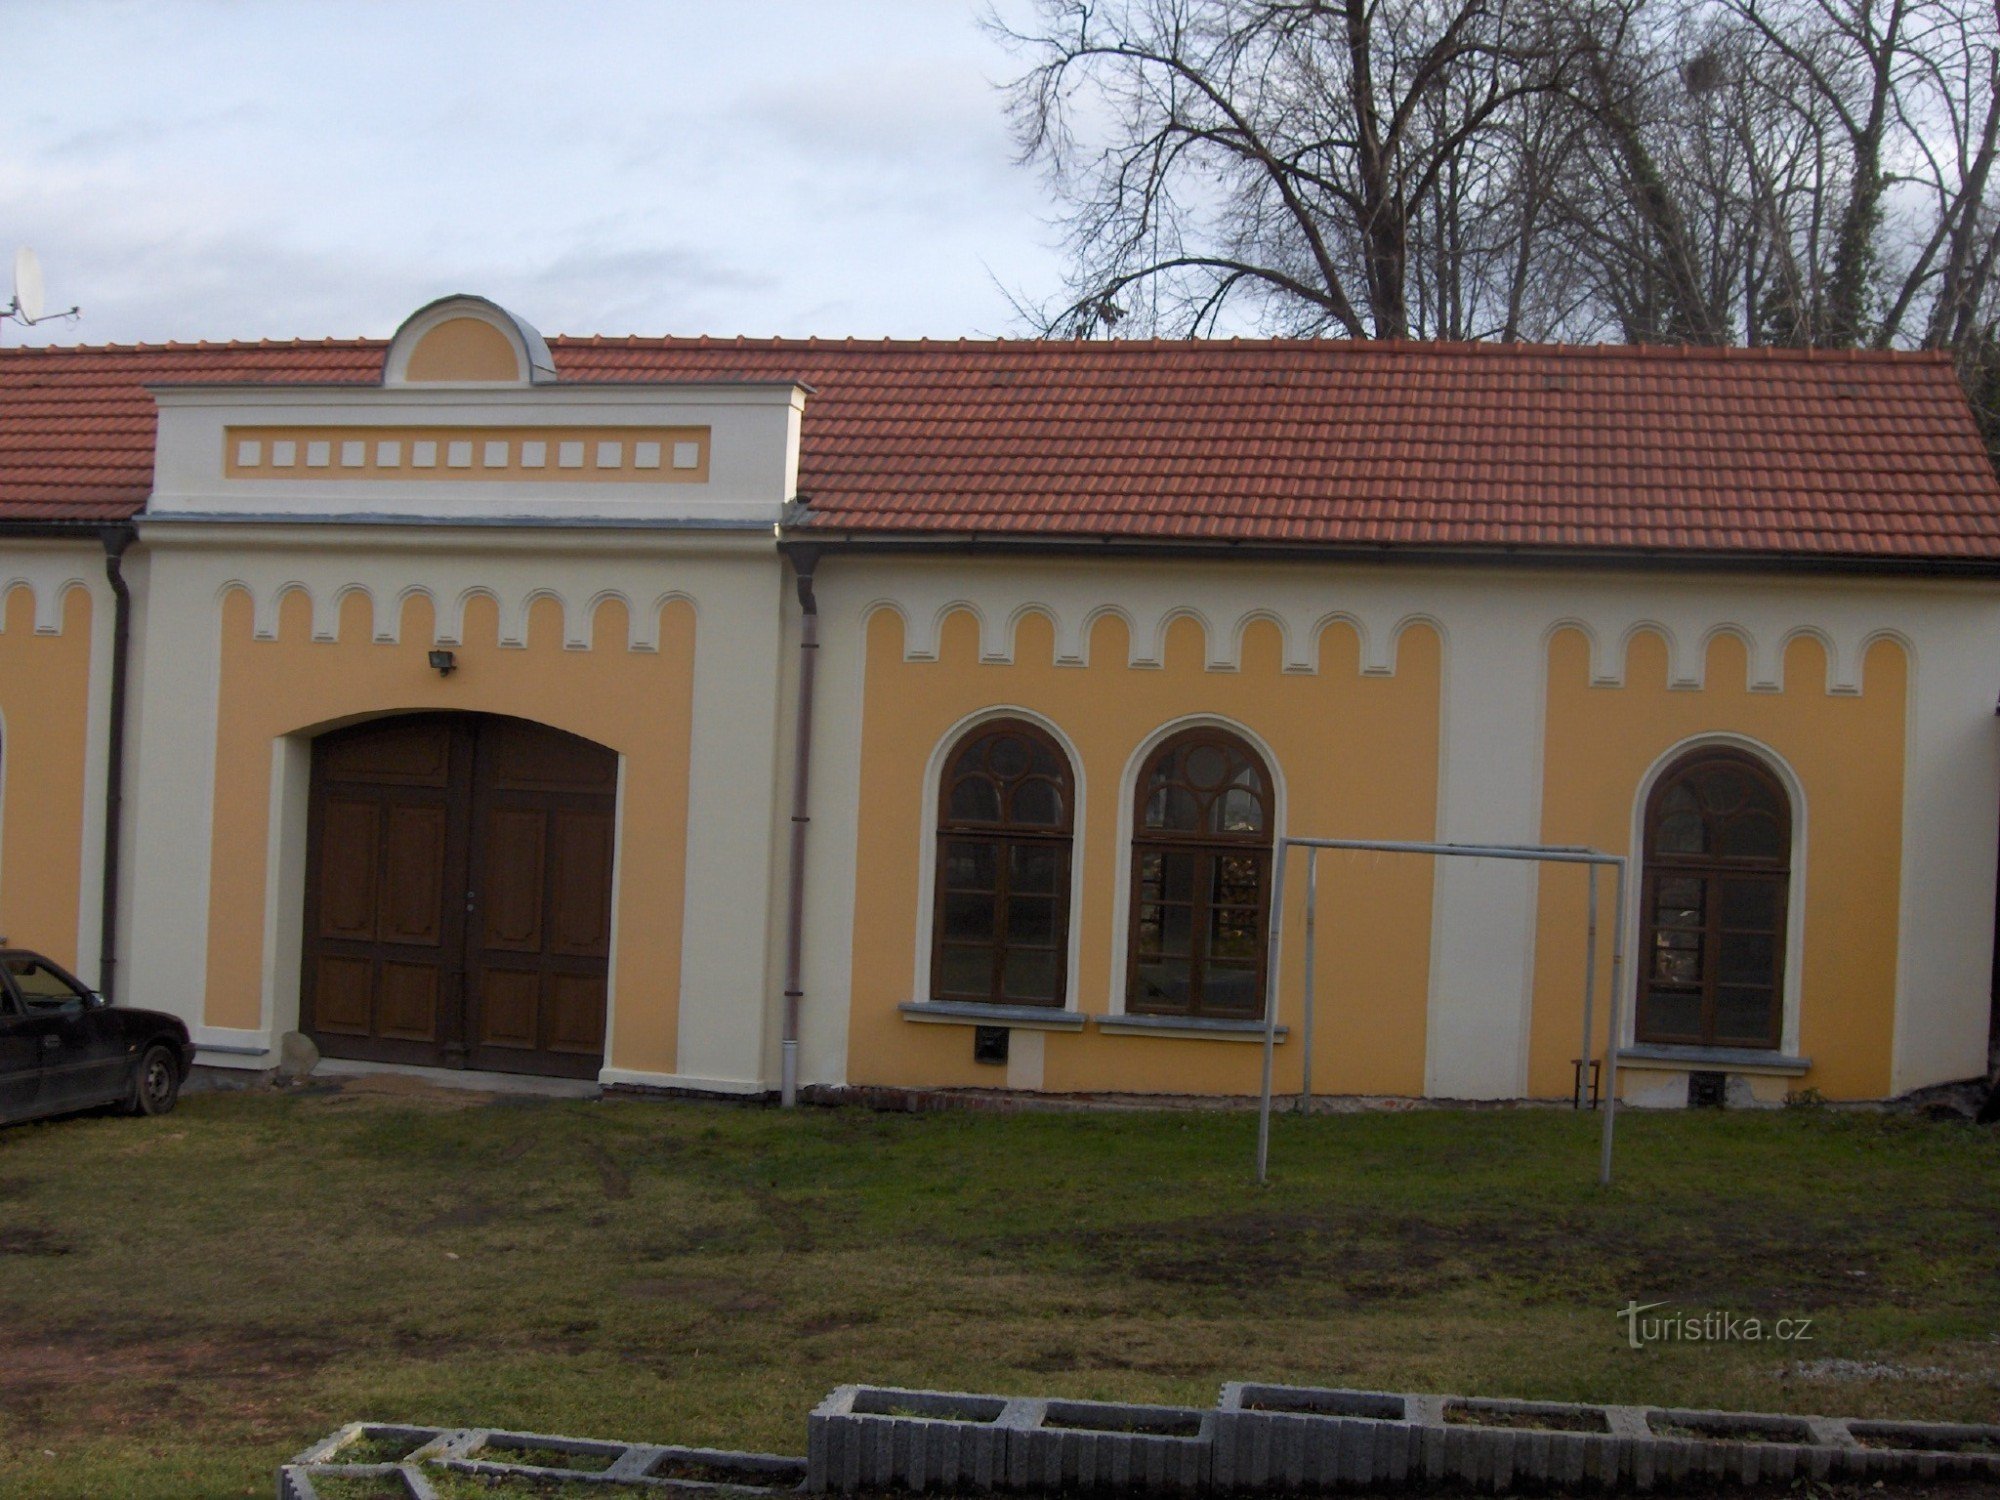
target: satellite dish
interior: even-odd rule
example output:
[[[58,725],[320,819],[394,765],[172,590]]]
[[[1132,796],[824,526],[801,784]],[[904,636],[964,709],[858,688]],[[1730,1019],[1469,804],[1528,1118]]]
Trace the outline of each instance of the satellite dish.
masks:
[[[40,262],[35,252],[26,245],[17,250],[14,273],[16,309],[25,322],[32,324],[41,318],[45,304],[44,280]]]

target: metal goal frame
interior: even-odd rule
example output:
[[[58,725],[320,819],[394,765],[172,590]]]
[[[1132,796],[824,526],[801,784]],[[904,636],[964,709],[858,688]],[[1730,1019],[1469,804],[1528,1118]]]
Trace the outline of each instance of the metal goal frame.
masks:
[[[1608,1028],[1602,1071],[1602,1121],[1598,1182],[1607,1187],[1611,1180],[1622,1012],[1627,890],[1627,857],[1580,846],[1457,843],[1280,836],[1276,844],[1267,963],[1260,1111],[1256,1155],[1257,1181],[1267,1184],[1275,1048],[1278,1023],[1287,854],[1298,847],[1308,850],[1302,1025],[1303,1062],[1299,1112],[1309,1113],[1312,1097],[1312,1064],[1316,993],[1317,860],[1321,850],[1343,850],[1578,865],[1588,868],[1584,988],[1580,1056],[1574,1101],[1581,1106],[1592,1056],[1598,922],[1598,870],[1604,866],[1614,870],[1613,927]]]

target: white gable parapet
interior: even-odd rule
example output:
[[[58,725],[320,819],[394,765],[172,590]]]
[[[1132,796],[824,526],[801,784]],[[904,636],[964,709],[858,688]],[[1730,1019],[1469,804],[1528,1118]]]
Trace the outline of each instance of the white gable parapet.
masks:
[[[532,328],[484,299],[455,296],[418,311],[390,342],[381,385],[176,386],[152,388],[161,417],[148,515],[485,523],[519,521],[771,526],[796,492],[802,388],[791,382],[565,384],[545,341]]]

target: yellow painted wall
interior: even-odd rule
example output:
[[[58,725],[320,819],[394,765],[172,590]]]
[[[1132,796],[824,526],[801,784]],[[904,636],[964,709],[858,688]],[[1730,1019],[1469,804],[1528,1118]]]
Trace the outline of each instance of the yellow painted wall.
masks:
[[[411,382],[514,381],[523,378],[520,359],[507,336],[482,318],[458,317],[443,321],[422,335],[410,355],[404,377]]]
[[[1000,1086],[1004,1071],[972,1062],[969,1028],[908,1022],[895,1007],[919,994],[918,918],[933,894],[919,888],[919,855],[935,830],[922,826],[925,770],[939,741],[965,716],[1002,704],[1033,710],[1059,726],[1080,752],[1083,787],[1080,968],[1071,977],[1073,1005],[1088,1015],[1106,1013],[1112,988],[1114,893],[1129,877],[1129,850],[1117,846],[1126,767],[1136,749],[1164,724],[1188,714],[1211,714],[1240,723],[1275,751],[1290,830],[1357,837],[1428,838],[1435,832],[1441,643],[1422,625],[1404,632],[1394,677],[1362,677],[1357,636],[1344,624],[1327,627],[1317,673],[1284,673],[1278,628],[1260,620],[1246,632],[1239,671],[1206,671],[1202,627],[1186,617],[1170,626],[1161,668],[1130,668],[1127,626],[1114,616],[1098,620],[1089,643],[1089,666],[1054,665],[1054,628],[1040,613],[1021,621],[1012,665],[980,662],[977,621],[962,610],[943,622],[936,662],[905,661],[902,620],[885,609],[869,620],[861,777],[848,1076],[853,1083],[935,1087]],[[1431,862],[1404,856],[1323,855],[1315,1087],[1329,1092],[1414,1095],[1422,1093],[1431,916]],[[1045,1035],[1044,1086],[1047,1090],[1246,1094],[1258,1089],[1260,1048],[1240,1042],[1109,1035],[1095,1029]],[[1303,945],[1290,927],[1281,1018],[1297,1026]],[[1279,1050],[1277,1087],[1297,1089],[1302,1051],[1297,1035]],[[1303,860],[1294,855],[1287,922],[1303,922]]]
[[[1591,687],[1588,642],[1578,630],[1556,633],[1549,646],[1542,839],[1629,853],[1638,788],[1652,765],[1678,742],[1704,733],[1739,733],[1776,751],[1802,783],[1807,855],[1802,907],[1790,919],[1804,922],[1799,1049],[1814,1065],[1799,1083],[1836,1098],[1882,1098],[1891,1088],[1900,885],[1907,659],[1898,643],[1879,640],[1866,655],[1860,696],[1828,694],[1825,649],[1810,637],[1793,640],[1785,655],[1782,693],[1748,691],[1746,647],[1734,635],[1719,635],[1709,646],[1703,689],[1669,689],[1667,644],[1654,632],[1641,633],[1631,642],[1623,687]],[[1580,1037],[1584,893],[1581,871],[1544,872],[1538,918],[1530,1065],[1530,1092],[1539,1097],[1567,1096]],[[1596,1036],[1600,1051],[1608,1022],[1610,881],[1604,880]]]
[[[81,900],[83,822],[86,799],[103,791],[85,786],[93,603],[85,589],[73,589],[63,602],[61,633],[37,636],[34,629],[35,600],[29,587],[10,589],[4,602],[4,630],[0,630],[0,777],[0,933],[13,943],[40,950],[67,967],[80,963],[76,947]]]
[[[446,680],[426,664],[435,629],[432,608],[421,595],[407,601],[398,644],[375,642],[367,596],[352,593],[342,603],[337,642],[313,641],[309,600],[297,591],[281,602],[277,640],[254,640],[252,601],[239,589],[224,599],[205,1022],[216,1027],[259,1027],[273,744],[280,738],[384,713],[448,709],[511,715],[540,722],[601,743],[623,756],[618,903],[610,1064],[622,1068],[672,1073],[676,1059],[684,895],[695,620],[692,606],[676,600],[663,609],[658,652],[628,651],[625,607],[611,600],[599,607],[588,652],[564,649],[560,605],[545,598],[532,607],[525,649],[499,646],[497,609],[490,599],[476,598],[467,607],[456,672]]]

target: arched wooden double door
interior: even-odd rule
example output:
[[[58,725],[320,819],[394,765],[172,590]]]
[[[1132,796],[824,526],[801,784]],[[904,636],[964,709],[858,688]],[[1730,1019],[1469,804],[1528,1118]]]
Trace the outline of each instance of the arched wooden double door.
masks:
[[[603,746],[526,721],[478,714],[438,713],[387,718],[323,735],[313,748],[302,983],[302,1027],[328,1057],[595,1078],[604,1058],[617,757]]]

